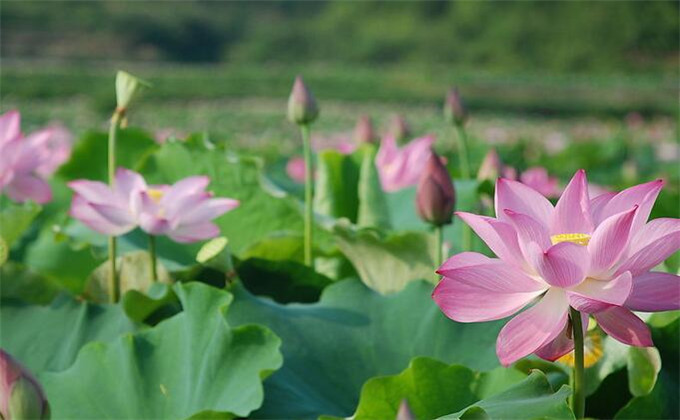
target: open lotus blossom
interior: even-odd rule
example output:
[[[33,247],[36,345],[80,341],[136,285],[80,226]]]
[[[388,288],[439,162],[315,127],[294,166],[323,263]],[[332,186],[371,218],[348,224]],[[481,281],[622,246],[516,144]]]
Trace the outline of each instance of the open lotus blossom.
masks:
[[[148,185],[140,174],[130,170],[119,168],[116,173],[114,187],[100,182],[85,180],[72,181],[68,185],[75,192],[72,202],[70,215],[94,230],[107,235],[116,236],[130,231],[137,226],[151,235],[166,235],[175,241],[185,243],[198,241],[218,236],[219,228],[211,220],[239,206],[238,200],[226,198],[212,198],[212,193],[205,191],[210,181],[206,176],[194,176],[183,179],[172,185]]]
[[[606,193],[590,199],[585,171],[580,170],[573,177],[555,206],[535,190],[519,182],[500,178],[496,183],[495,202],[496,219],[463,212],[457,213],[487,244],[499,258],[491,258],[472,251],[458,254],[446,261],[437,271],[443,278],[433,292],[433,298],[448,317],[460,322],[477,322],[501,319],[517,312],[532,302],[536,303],[509,321],[500,332],[497,341],[497,354],[502,364],[508,365],[532,353],[549,360],[554,360],[573,350],[568,315],[570,306],[581,312],[584,329],[589,313],[594,316],[602,330],[623,343],[635,346],[652,346],[649,327],[631,311],[655,312],[680,309],[680,277],[673,274],[649,271],[680,248],[680,219],[660,218],[648,222],[649,214],[664,182],[659,180],[635,186],[618,193]]]
[[[12,200],[17,202],[34,201],[38,203],[45,203],[51,200],[52,194],[49,184],[44,180],[71,156],[71,134],[60,126],[49,127],[24,136],[20,128],[21,119],[19,111],[10,111],[0,116],[0,174],[0,192],[5,192]]]
[[[381,142],[380,148],[376,156],[376,164],[379,174],[382,187],[385,192],[392,192],[417,184],[424,168],[431,154],[431,148],[435,140],[433,136],[425,136],[413,140],[401,148],[397,144],[396,139],[391,135],[386,135]]]

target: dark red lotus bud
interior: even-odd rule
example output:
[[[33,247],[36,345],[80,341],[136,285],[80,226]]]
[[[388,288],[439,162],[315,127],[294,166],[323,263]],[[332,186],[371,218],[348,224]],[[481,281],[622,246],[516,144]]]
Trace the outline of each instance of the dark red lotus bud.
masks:
[[[451,88],[446,97],[444,107],[444,115],[447,121],[452,124],[461,125],[467,120],[467,111],[463,101],[457,88]]]
[[[419,215],[423,220],[436,226],[440,226],[451,223],[455,204],[455,190],[449,173],[438,155],[433,151],[430,156],[422,174],[417,188],[416,203],[417,210]]]
[[[304,83],[302,77],[298,75],[295,80],[288,102],[287,116],[290,121],[301,125],[313,122],[317,118],[319,111],[314,96]]]
[[[395,115],[391,121],[389,130],[389,134],[393,136],[397,142],[401,142],[407,139],[411,135],[410,128],[405,119],[400,115]]]
[[[362,115],[358,119],[354,129],[354,139],[358,144],[365,143],[374,143],[376,139],[376,136],[371,118],[367,115]]]

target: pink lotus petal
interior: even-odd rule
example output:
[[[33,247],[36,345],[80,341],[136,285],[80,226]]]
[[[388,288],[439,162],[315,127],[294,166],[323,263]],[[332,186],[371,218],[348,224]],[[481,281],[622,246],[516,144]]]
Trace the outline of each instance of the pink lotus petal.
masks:
[[[223,198],[224,199],[211,199],[196,203],[195,208],[185,214],[179,215],[182,225],[190,225],[208,222],[217,217],[237,207],[240,203],[236,200]]]
[[[628,210],[637,204],[639,208],[633,224],[632,231],[636,231],[642,227],[646,222],[656,199],[660,191],[664,184],[662,180],[656,180],[648,183],[637,185],[620,192],[609,201],[602,211],[595,223],[599,224],[605,219],[615,214]]]
[[[581,169],[574,175],[562,194],[556,206],[552,217],[551,230],[551,234],[578,233],[590,234],[593,229],[593,223],[591,219],[590,208],[590,199],[588,193],[587,180],[585,171]]]
[[[162,199],[163,203],[171,203],[179,199],[183,196],[203,191],[211,181],[207,176],[192,176],[183,179],[172,185]]]
[[[522,253],[518,243],[517,235],[511,225],[490,217],[480,216],[465,212],[456,212],[455,214],[474,230],[476,234],[480,237],[499,258],[518,267],[524,266],[524,261],[522,257]]]
[[[528,244],[535,243],[543,250],[547,250],[552,245],[549,233],[543,224],[542,224],[530,216],[506,209],[504,212],[506,216],[506,220],[508,220],[516,230],[520,246],[526,254],[527,249],[525,249]]]
[[[558,185],[559,181],[555,178],[549,176],[547,169],[540,167],[534,167],[528,169],[520,174],[519,181],[530,187],[546,197],[558,197],[561,191]]]
[[[496,183],[495,198],[495,206],[496,216],[502,221],[509,221],[505,210],[509,210],[530,216],[547,228],[549,225],[553,208],[552,204],[544,197],[539,193],[527,186],[515,181],[499,178]]]
[[[31,175],[26,174],[26,175],[15,176],[9,184],[5,188],[8,196],[14,201],[19,202],[33,201],[39,204],[43,204],[52,200],[52,193],[49,184],[41,178]]]
[[[502,293],[521,293],[545,290],[546,285],[536,281],[520,270],[498,259],[488,259],[482,263],[481,259],[487,257],[473,253],[463,253],[450,258],[437,272],[448,279],[464,283],[493,292]],[[477,261],[472,265],[461,265],[460,261]]]
[[[142,213],[139,217],[139,225],[141,229],[148,233],[152,235],[162,235],[167,233],[170,228],[170,224],[168,220],[162,217],[157,214],[146,213]]]
[[[485,255],[475,252],[462,252],[449,258],[435,271],[439,274],[447,271],[469,266],[482,265],[491,263],[493,259]]]
[[[628,256],[616,272],[619,273],[630,270],[634,277],[653,268],[662,262],[680,248],[680,220],[671,218],[659,218],[651,221],[642,227],[631,243],[631,247]]]
[[[560,334],[553,340],[545,344],[534,352],[538,356],[546,360],[554,361],[565,355],[574,349],[574,343],[573,339],[569,338],[567,330],[573,326],[568,324]],[[589,314],[581,312],[581,322],[583,334],[585,335],[587,331],[589,320]]]
[[[170,231],[167,234],[170,238],[177,242],[184,243],[189,243],[212,238],[218,236],[220,233],[219,227],[213,223],[209,222],[207,223],[202,223],[194,225],[186,225]]]
[[[536,297],[540,295],[542,291],[523,293],[500,293],[492,292],[487,289],[448,278],[444,278],[435,288],[432,297],[447,317],[459,322],[476,322],[500,319],[515,313],[525,306]]]
[[[136,225],[135,224],[135,219],[133,214],[126,208],[113,205],[105,204],[90,203],[89,205],[108,222],[114,225],[119,226],[122,228]]]
[[[393,136],[385,136],[382,141],[375,160],[379,173],[381,185],[384,191],[391,192],[417,184],[423,169],[429,158],[431,147],[435,139],[431,136],[427,136],[415,139],[401,149],[397,146],[396,141]]]
[[[603,219],[604,221],[603,213],[606,206],[617,193],[612,192],[608,192],[591,199],[590,203],[591,217],[595,225],[599,224]]]
[[[625,212],[614,215],[608,218],[597,227],[592,236],[587,246],[588,253],[590,254],[590,267],[588,272],[590,276],[597,278],[608,271],[618,260],[622,253],[627,249],[630,236],[630,231],[638,206],[634,206],[633,208]]]
[[[534,352],[538,349],[556,338],[563,331],[567,320],[568,304],[565,292],[559,289],[551,288],[537,304],[516,316],[505,325],[499,334],[496,345],[496,351],[502,365],[508,366],[518,360]]]
[[[97,203],[106,203],[112,201],[114,194],[108,185],[98,181],[80,180],[76,180],[68,183],[67,185],[86,201]]]
[[[626,307],[634,311],[651,312],[667,311],[680,309],[680,277],[674,274],[659,272],[648,272],[635,277],[632,282],[632,290],[628,298],[625,303]]]
[[[21,135],[20,126],[21,118],[19,112],[15,110],[12,110],[0,115],[0,144],[7,142]]]
[[[138,191],[147,189],[147,185],[143,177],[138,173],[125,168],[117,168],[115,175],[115,189],[120,196],[125,198],[129,202],[132,194]]]
[[[578,284],[584,280],[587,268],[588,254],[586,247],[569,242],[562,242],[555,245],[544,251],[533,241],[528,248],[528,259],[539,275],[548,283],[553,286],[564,288],[571,287]]]
[[[130,226],[121,226],[113,224],[94,209],[86,199],[79,195],[75,194],[72,201],[69,213],[70,216],[78,220],[93,230],[106,235],[117,236],[126,233],[134,228],[134,225]]]
[[[632,286],[632,277],[629,272],[625,272],[614,279],[610,281],[595,280],[590,278],[572,289],[568,293],[571,306],[580,311],[591,313],[596,313],[607,309],[613,305],[620,306],[625,303],[630,294]]]
[[[609,335],[622,343],[634,346],[639,346],[648,347],[653,345],[650,331],[646,324],[639,318],[626,308],[616,306],[595,314],[594,316],[601,328]]]

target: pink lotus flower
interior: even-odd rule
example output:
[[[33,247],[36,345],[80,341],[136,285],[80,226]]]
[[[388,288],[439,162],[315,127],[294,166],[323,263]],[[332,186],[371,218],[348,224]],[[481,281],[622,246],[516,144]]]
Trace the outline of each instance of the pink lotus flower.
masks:
[[[304,158],[296,156],[289,159],[286,165],[286,172],[289,177],[294,181],[300,183],[304,183],[306,171]]]
[[[151,235],[166,235],[178,242],[187,243],[211,238],[219,235],[219,228],[211,220],[238,206],[239,201],[226,198],[212,198],[212,193],[205,191],[210,179],[204,176],[195,176],[186,178],[172,185],[148,185],[140,174],[120,167],[116,173],[114,188],[100,182],[84,180],[73,181],[68,184],[75,192],[72,202],[70,215],[94,230],[107,235],[117,236],[130,231],[137,226]]]
[[[535,304],[509,321],[500,332],[497,342],[497,353],[502,364],[508,365],[532,353],[549,360],[554,360],[574,349],[569,332],[568,314],[570,305],[581,312],[585,329],[588,314],[592,314],[606,333],[624,343],[636,346],[652,346],[652,340],[646,324],[631,311],[655,312],[680,309],[680,277],[672,274],[649,271],[680,248],[680,219],[664,218],[646,221],[663,184],[660,180],[635,186],[618,193],[606,193],[590,200],[585,172],[581,170],[576,173],[555,206],[535,190],[519,182],[503,179],[497,180],[495,197],[496,219],[462,212],[457,213],[487,244],[499,258],[490,258],[474,252],[461,253],[449,259],[436,271],[444,277],[433,292],[433,298],[448,317],[460,322],[474,322],[496,320],[512,315],[536,299]]]
[[[45,203],[50,201],[52,197],[51,189],[45,179],[51,175],[56,169],[70,157],[71,149],[71,136],[64,128],[57,126],[48,128],[23,136],[20,129],[20,115],[18,111],[10,111],[0,116],[0,170],[0,192],[5,191],[10,198],[17,202],[34,201],[38,203]]]
[[[401,148],[397,145],[396,140],[393,136],[388,135],[383,138],[378,152],[376,156],[376,164],[379,174],[382,187],[384,191],[391,192],[417,184],[424,168],[431,154],[431,147],[434,142],[434,137],[430,136],[421,137],[413,140]]]
[[[540,167],[532,167],[521,173],[519,177],[519,181],[535,190],[545,196],[551,198],[560,196],[561,190],[558,179],[549,176],[547,169]]]

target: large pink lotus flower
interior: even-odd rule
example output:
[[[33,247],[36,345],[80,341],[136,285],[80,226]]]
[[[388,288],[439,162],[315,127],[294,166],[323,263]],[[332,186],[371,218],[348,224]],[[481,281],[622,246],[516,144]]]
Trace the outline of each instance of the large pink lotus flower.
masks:
[[[219,228],[211,220],[240,205],[237,200],[225,198],[212,198],[212,193],[205,191],[210,179],[204,176],[195,176],[186,178],[172,185],[148,185],[140,174],[130,170],[118,168],[113,188],[101,182],[82,180],[73,181],[68,184],[75,192],[72,202],[70,214],[92,229],[104,234],[115,236],[129,232],[137,226],[151,235],[166,235],[177,242],[188,243],[215,237],[219,234]]]
[[[474,322],[496,320],[514,314],[536,299],[535,304],[509,321],[500,332],[497,342],[497,353],[502,364],[508,365],[532,353],[549,360],[554,360],[574,349],[569,332],[568,314],[570,306],[582,312],[584,329],[591,313],[604,331],[621,342],[636,346],[652,346],[652,340],[646,324],[631,311],[655,312],[680,309],[680,277],[673,274],[649,271],[680,248],[680,219],[664,218],[647,221],[663,183],[659,180],[635,186],[618,193],[606,193],[590,200],[585,172],[581,170],[576,173],[555,206],[535,190],[519,182],[503,179],[497,180],[495,198],[496,219],[463,212],[457,213],[487,244],[499,258],[490,258],[474,252],[461,253],[449,259],[436,271],[444,277],[433,292],[433,298],[448,317],[460,322]]]
[[[0,192],[5,192],[13,201],[22,202],[31,200],[40,203],[45,203],[50,201],[52,197],[51,189],[45,179],[70,157],[71,149],[71,136],[69,132],[60,126],[49,127],[24,136],[20,128],[21,117],[18,111],[10,111],[0,116],[0,174]]]
[[[424,168],[431,154],[431,147],[435,140],[433,136],[425,136],[413,140],[401,148],[397,144],[396,139],[390,135],[386,135],[382,140],[380,147],[376,156],[376,162],[383,190],[387,192],[393,192],[417,184]]]

